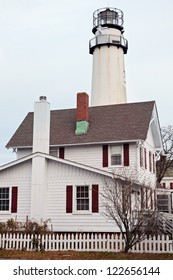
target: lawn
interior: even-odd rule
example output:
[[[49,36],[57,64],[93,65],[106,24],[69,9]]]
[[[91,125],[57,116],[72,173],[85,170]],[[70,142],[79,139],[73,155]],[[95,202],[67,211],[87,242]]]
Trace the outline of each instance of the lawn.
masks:
[[[90,252],[68,251],[46,251],[40,252],[12,250],[0,250],[0,259],[11,259],[32,260],[173,260],[173,254],[162,254],[140,253],[142,254],[134,253],[130,253],[124,254],[126,253],[98,252]]]

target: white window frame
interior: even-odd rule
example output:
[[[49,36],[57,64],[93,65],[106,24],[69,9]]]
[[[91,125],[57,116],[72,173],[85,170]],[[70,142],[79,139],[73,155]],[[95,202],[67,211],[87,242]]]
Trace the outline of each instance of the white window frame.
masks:
[[[110,145],[109,150],[109,158],[110,166],[113,166],[117,167],[122,166],[124,160],[123,157],[123,146],[124,145],[120,144],[115,145],[117,144],[113,145]],[[121,151],[121,164],[112,164],[112,154],[111,149],[114,147],[120,147]]]
[[[8,189],[9,189],[9,210],[1,210],[0,208],[0,214],[10,214],[11,212],[11,187],[2,186],[1,188],[0,186],[0,189],[5,189],[3,188]]]
[[[78,184],[77,186],[76,184],[74,189],[73,196],[73,213],[76,214],[91,214],[92,206],[92,193],[90,185],[86,184]],[[87,210],[77,210],[77,187],[88,187],[89,193],[89,209]]]

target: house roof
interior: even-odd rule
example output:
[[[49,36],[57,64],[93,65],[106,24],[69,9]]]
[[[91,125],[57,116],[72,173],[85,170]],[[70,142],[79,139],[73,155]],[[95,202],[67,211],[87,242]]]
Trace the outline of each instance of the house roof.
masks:
[[[165,173],[164,177],[173,177],[173,166],[169,167]],[[164,178],[163,177],[163,179],[164,179]]]
[[[75,135],[76,121],[76,109],[71,109],[55,110],[51,111],[50,140],[50,145],[52,146],[99,143],[124,141],[145,140],[146,138],[155,102],[150,100],[149,102],[129,103],[115,105],[99,106],[89,108],[89,128],[86,134],[80,135]],[[31,147],[33,140],[33,112],[30,112],[26,117],[9,141],[6,146],[7,148],[24,147]]]

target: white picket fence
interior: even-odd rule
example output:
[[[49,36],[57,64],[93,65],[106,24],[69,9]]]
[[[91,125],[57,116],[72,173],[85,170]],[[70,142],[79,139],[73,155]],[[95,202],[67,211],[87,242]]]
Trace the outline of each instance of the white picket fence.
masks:
[[[39,250],[43,249],[46,251],[70,250],[83,251],[96,251],[119,252],[124,249],[124,242],[122,234],[108,233],[51,233],[43,235],[38,235],[19,233],[5,233],[0,235],[0,248],[10,250],[8,249],[25,250],[29,251],[38,249]],[[144,253],[173,253],[173,240],[169,238],[169,236],[162,235],[160,236],[156,236],[150,237],[133,247],[131,252]]]

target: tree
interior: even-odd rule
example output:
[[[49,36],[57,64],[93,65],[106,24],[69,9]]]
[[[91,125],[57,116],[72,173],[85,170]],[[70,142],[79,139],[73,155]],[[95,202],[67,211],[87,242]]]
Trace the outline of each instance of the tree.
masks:
[[[168,169],[171,167],[173,167],[173,125],[168,125],[170,126],[161,128],[161,135],[162,137],[164,154],[160,156],[160,160],[158,161],[156,166],[157,168],[157,179],[158,183],[160,183]]]
[[[139,243],[146,238],[147,235],[152,234],[156,234],[157,230],[157,213],[154,209],[154,202],[151,198],[152,191],[148,187],[148,189],[133,182],[129,182],[127,179],[123,180],[118,178],[114,178],[111,183],[105,182],[105,186],[104,190],[102,194],[104,211],[104,215],[115,222],[118,227],[123,235],[125,242],[125,246],[124,251],[127,253],[135,244]]]

